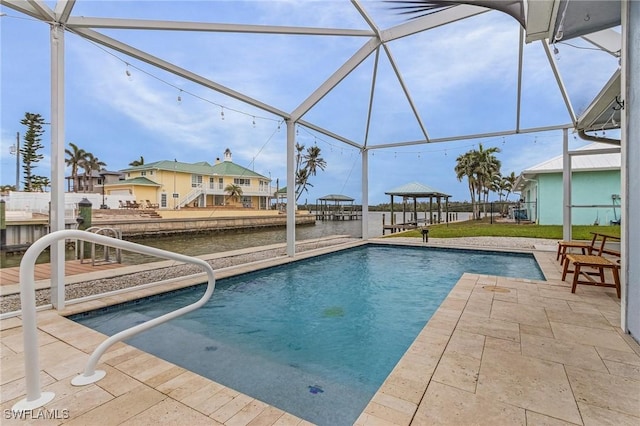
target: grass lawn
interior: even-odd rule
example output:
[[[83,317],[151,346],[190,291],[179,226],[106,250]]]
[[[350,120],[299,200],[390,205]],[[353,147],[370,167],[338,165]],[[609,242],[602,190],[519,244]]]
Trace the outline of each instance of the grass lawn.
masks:
[[[429,237],[438,238],[470,237],[483,236],[514,237],[521,237],[540,238],[562,240],[562,225],[542,225],[530,224],[498,223],[494,220],[492,225],[488,217],[483,219],[445,224],[435,224],[429,226]],[[574,240],[592,240],[591,232],[597,232],[620,237],[620,226],[573,225],[572,230],[572,236]],[[388,237],[412,237],[421,238],[421,230],[417,229],[388,235]]]

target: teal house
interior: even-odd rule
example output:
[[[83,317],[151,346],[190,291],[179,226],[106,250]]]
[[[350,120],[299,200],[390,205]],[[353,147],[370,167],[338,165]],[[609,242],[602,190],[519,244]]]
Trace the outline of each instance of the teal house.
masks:
[[[620,222],[621,153],[613,153],[572,156],[571,171],[571,203],[572,225],[591,225],[595,224],[606,225]],[[514,185],[514,192],[519,193],[521,202],[520,217],[542,225],[559,225],[563,223],[563,157],[561,155],[522,171]],[[609,144],[593,143],[575,151],[611,148]]]

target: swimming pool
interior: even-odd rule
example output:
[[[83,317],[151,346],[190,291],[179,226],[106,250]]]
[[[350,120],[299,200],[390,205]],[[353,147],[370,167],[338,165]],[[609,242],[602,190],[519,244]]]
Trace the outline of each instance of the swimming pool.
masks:
[[[415,247],[369,245],[218,281],[213,297],[205,307],[141,334],[127,341],[132,345],[251,396],[320,425],[352,424],[420,331],[463,273],[468,272],[535,279],[544,279],[533,257],[528,255]],[[147,299],[75,316],[74,320],[109,335],[195,301],[201,296],[205,287],[199,286]]]

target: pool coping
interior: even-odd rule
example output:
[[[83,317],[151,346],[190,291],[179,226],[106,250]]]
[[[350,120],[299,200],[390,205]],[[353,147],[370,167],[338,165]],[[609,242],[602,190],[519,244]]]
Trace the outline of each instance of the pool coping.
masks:
[[[463,275],[373,397],[355,424],[360,425],[401,425],[435,423],[460,423],[465,417],[471,419],[486,416],[500,423],[525,424],[529,418],[582,424],[591,417],[605,413],[610,417],[625,420],[640,418],[640,409],[626,408],[609,409],[598,401],[579,402],[580,396],[573,390],[575,408],[567,413],[550,404],[550,409],[528,406],[528,401],[515,403],[507,396],[488,392],[485,380],[493,371],[490,366],[483,369],[483,356],[490,362],[497,356],[514,357],[520,344],[519,358],[530,358],[523,348],[534,338],[550,338],[547,332],[564,327],[599,310],[606,323],[597,326],[609,332],[606,338],[608,346],[613,346],[611,333],[618,336],[617,347],[591,345],[604,361],[623,365],[624,375],[609,373],[614,382],[626,379],[620,389],[640,389],[640,367],[632,368],[640,363],[640,349],[635,341],[619,329],[619,301],[613,299],[611,289],[581,288],[573,295],[567,283],[559,280],[560,270],[553,253],[547,251],[499,249],[491,247],[489,251],[532,252],[548,281],[525,280],[474,274]],[[143,388],[156,399],[135,404],[138,411],[125,420],[139,419],[143,412],[150,416],[160,406],[177,406],[189,416],[198,418],[204,415],[222,424],[310,424],[303,420],[120,342],[106,353],[100,364],[112,375]],[[202,277],[192,276],[188,280],[167,282],[159,285],[72,304],[60,313],[48,310],[38,313],[38,328],[45,337],[40,343],[42,349],[63,342],[74,349],[74,357],[84,359],[106,336],[68,320],[65,316],[169,290],[202,283]],[[42,362],[46,388],[63,388],[64,401],[83,392],[98,394],[107,399],[106,391],[112,398],[98,405],[93,400],[68,420],[63,418],[59,424],[82,423],[103,414],[117,399],[121,403],[136,396],[113,389],[114,377],[78,390],[64,383],[85,366],[63,366],[65,360],[57,359],[56,363]],[[277,265],[364,244],[422,245],[417,243],[372,240],[362,241],[300,253],[295,259],[281,258],[228,268],[217,272],[219,278]],[[547,311],[555,315],[548,328],[531,325],[531,320],[519,318],[520,313],[504,306],[532,310],[537,305],[555,306],[561,302],[573,307],[568,319],[559,319],[555,310]],[[19,368],[20,344],[16,331],[22,321],[17,317],[1,320],[3,336],[3,368],[5,349],[12,352],[7,360]],[[7,410],[24,392],[24,377],[16,377],[8,382],[2,381],[2,407]],[[203,407],[202,392],[206,388],[221,405],[213,413]],[[570,362],[562,364],[569,379],[578,375]],[[534,304],[518,304],[519,296],[537,298]],[[454,247],[463,249],[482,250],[476,247]]]

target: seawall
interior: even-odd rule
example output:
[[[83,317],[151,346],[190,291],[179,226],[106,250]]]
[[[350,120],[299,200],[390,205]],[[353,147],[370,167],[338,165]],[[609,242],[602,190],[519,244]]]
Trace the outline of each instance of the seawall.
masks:
[[[206,232],[218,232],[286,226],[286,215],[275,212],[252,214],[248,212],[223,212],[217,212],[213,214],[190,212],[171,212],[165,216],[161,210],[157,212],[163,217],[149,217],[139,216],[133,217],[126,215],[97,214],[92,221],[93,226],[118,228],[124,236],[145,236],[179,234]],[[314,225],[316,216],[300,211],[296,216],[296,225]]]

